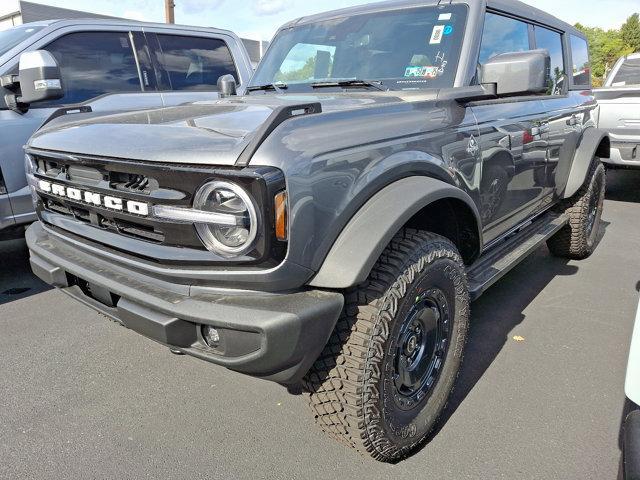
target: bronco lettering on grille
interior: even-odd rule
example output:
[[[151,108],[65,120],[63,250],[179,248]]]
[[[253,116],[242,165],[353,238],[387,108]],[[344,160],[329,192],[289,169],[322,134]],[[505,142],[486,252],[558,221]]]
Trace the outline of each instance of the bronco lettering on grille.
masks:
[[[43,180],[39,180],[37,185],[39,190],[45,193],[96,206],[104,207],[104,208],[117,211],[122,211],[141,216],[149,216],[149,206],[147,203],[121,199],[117,197],[102,195],[98,193],[73,188]]]

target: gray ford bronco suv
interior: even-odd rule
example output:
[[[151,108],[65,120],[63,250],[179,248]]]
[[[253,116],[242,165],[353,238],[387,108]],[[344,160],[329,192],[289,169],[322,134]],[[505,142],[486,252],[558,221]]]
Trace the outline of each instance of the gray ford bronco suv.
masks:
[[[237,96],[231,78],[221,79],[222,98],[180,106],[51,122],[28,142],[26,162],[39,219],[27,232],[33,270],[40,278],[131,329],[180,352],[246,374],[307,389],[317,423],[332,436],[377,459],[395,462],[423,444],[446,404],[460,368],[470,320],[470,303],[545,241],[553,255],[577,260],[589,256],[597,243],[605,189],[605,173],[599,158],[609,156],[609,137],[594,126],[587,42],[572,26],[514,0],[405,0],[350,8],[295,20],[280,29],[243,96]]]

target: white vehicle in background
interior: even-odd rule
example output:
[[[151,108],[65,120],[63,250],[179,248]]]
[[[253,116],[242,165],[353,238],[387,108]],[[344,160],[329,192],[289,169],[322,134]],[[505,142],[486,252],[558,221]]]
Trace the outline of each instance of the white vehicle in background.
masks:
[[[627,397],[636,407],[626,418],[624,429],[624,480],[640,480],[640,410],[638,407],[640,404],[640,307],[639,307],[636,319],[629,357],[625,387],[625,392]]]
[[[611,157],[601,160],[610,167],[635,167],[640,168],[640,52],[619,59],[607,79],[603,88],[594,90],[600,109],[598,121],[598,127],[609,132],[611,141]]]

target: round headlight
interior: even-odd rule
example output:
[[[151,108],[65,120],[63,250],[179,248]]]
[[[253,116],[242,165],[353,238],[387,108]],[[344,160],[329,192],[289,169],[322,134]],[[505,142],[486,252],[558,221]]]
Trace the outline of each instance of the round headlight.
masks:
[[[196,229],[204,245],[210,250],[225,256],[235,256],[246,252],[252,247],[258,233],[258,217],[257,210],[248,193],[238,185],[230,182],[222,181],[213,181],[200,188],[194,197],[194,208],[201,211],[214,213],[237,218],[236,225],[228,225],[212,223],[195,223]]]

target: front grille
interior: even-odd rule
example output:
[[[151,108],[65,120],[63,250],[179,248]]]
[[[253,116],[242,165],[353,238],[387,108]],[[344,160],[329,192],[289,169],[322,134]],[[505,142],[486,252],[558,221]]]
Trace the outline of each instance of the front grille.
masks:
[[[194,194],[205,183],[214,179],[227,179],[241,184],[258,202],[270,206],[275,193],[285,186],[280,170],[265,169],[279,174],[265,175],[265,170],[246,167],[242,169],[155,163],[28,150],[34,164],[36,178],[67,187],[118,198],[124,202],[131,201],[147,204],[150,209],[157,204],[191,208]],[[54,228],[61,229],[95,243],[101,243],[108,248],[118,250],[156,262],[205,265],[230,262],[205,249],[193,225],[169,221],[106,208],[39,191],[37,207],[40,220]],[[235,261],[245,264],[272,264],[283,259],[286,252],[286,245],[277,244],[271,240],[273,225],[267,224],[255,250]],[[273,212],[267,210],[265,218],[274,218]]]
[[[110,186],[119,191],[127,191],[148,194],[152,191],[156,191],[159,187],[158,181],[152,178],[150,178],[144,175],[118,172],[111,172],[109,179]]]

